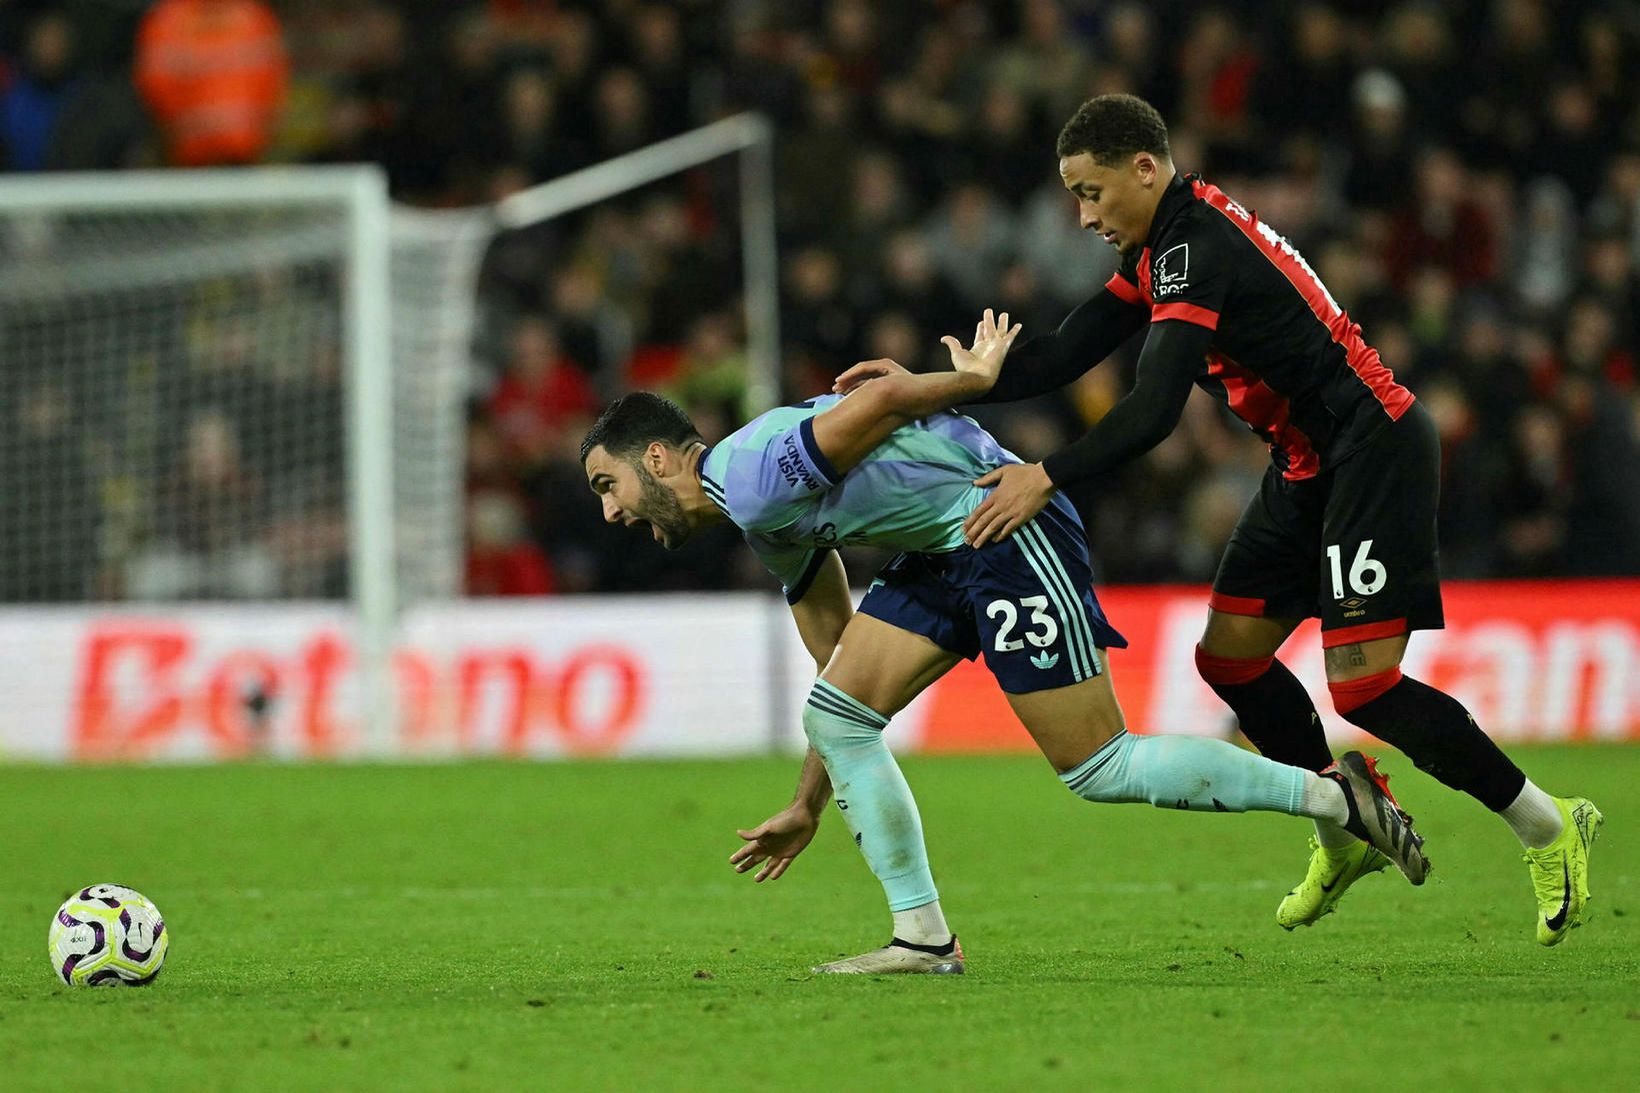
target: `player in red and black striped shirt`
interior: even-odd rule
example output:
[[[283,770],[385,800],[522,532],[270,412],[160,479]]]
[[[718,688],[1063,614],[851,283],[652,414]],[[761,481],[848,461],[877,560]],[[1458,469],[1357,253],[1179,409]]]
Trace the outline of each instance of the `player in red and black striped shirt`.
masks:
[[[1086,102],[1061,132],[1057,146],[1061,179],[1078,200],[1080,222],[1123,253],[1123,265],[1101,292],[1070,315],[1056,333],[1017,345],[987,402],[1031,397],[1071,381],[1140,329],[1148,328],[1133,389],[1087,435],[1038,464],[999,468],[978,481],[997,488],[967,521],[966,534],[975,547],[1006,536],[1041,510],[1057,488],[1092,480],[1151,449],[1174,429],[1193,385],[1209,390],[1269,444],[1273,463],[1234,532],[1214,581],[1208,624],[1196,654],[1200,673],[1236,713],[1246,736],[1270,758],[1320,771],[1333,761],[1310,697],[1274,654],[1303,617],[1320,616],[1329,689],[1342,716],[1406,752],[1420,768],[1501,814],[1526,847],[1539,909],[1537,939],[1552,945],[1583,918],[1588,850],[1601,818],[1590,801],[1548,796],[1499,750],[1456,699],[1400,673],[1410,631],[1443,626],[1435,520],[1440,458],[1435,428],[1421,405],[1396,379],[1296,250],[1255,214],[1196,176],[1175,173],[1161,116],[1135,96],[1107,95]],[[1281,926],[1308,924],[1329,912],[1350,882],[1384,865],[1376,852],[1329,825],[1319,825],[1309,875],[1277,909]]]

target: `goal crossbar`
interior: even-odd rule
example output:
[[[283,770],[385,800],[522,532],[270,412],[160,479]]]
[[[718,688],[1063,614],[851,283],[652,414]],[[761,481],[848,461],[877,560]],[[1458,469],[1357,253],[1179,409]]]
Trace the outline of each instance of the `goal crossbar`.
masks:
[[[773,125],[765,116],[745,112],[529,188],[505,198],[494,207],[496,221],[503,229],[516,229],[557,217],[726,155],[739,154],[744,308],[750,363],[747,396],[748,409],[755,414],[773,408],[779,396],[779,336],[778,263],[773,170]]]
[[[344,203],[358,186],[380,176],[379,168],[363,164],[292,168],[266,167],[125,170],[117,174],[117,186],[110,186],[109,175],[99,172],[53,172],[0,178],[0,204],[8,213],[40,211],[59,214],[79,211],[113,209],[139,211]]]
[[[19,222],[17,237],[26,249],[54,238],[57,220],[70,235],[76,218],[96,214],[237,213],[262,209],[345,209],[345,227],[329,241],[306,223],[294,223],[279,237],[278,260],[287,264],[333,253],[340,258],[341,326],[349,591],[355,614],[366,754],[390,752],[397,722],[392,660],[401,607],[416,595],[400,593],[396,556],[401,548],[394,505],[400,482],[415,484],[421,477],[413,471],[401,475],[395,462],[395,403],[409,380],[422,401],[445,404],[444,363],[465,359],[483,242],[496,232],[540,223],[725,156],[737,156],[744,305],[748,352],[747,409],[756,414],[777,404],[779,388],[778,262],[775,217],[772,123],[760,115],[743,113],[520,192],[495,205],[463,210],[404,210],[390,206],[385,173],[376,165],[139,170],[104,173],[54,173],[0,178],[0,212]],[[65,294],[111,293],[128,281],[150,287],[178,284],[213,268],[234,268],[223,256],[235,245],[227,238],[183,234],[157,259],[146,255],[116,256],[69,285],[49,284],[22,259],[0,297],[29,307]],[[438,322],[400,338],[394,322],[395,247],[411,255],[421,245],[458,252],[438,273],[439,298],[462,297]],[[396,338],[417,365],[400,376],[393,359]],[[405,319],[415,314],[417,305],[405,304]]]

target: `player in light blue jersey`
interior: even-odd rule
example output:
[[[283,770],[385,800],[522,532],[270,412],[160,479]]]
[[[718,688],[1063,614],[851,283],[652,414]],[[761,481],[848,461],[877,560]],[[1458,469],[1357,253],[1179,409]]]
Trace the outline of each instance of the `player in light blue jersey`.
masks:
[[[997,464],[1019,462],[976,423],[949,408],[989,391],[1018,329],[987,312],[969,349],[948,337],[953,373],[884,375],[843,396],[827,396],[764,414],[709,449],[680,408],[654,394],[633,393],[612,404],[584,439],[581,454],[590,487],[601,497],[606,520],[640,528],[673,550],[701,526],[731,520],[784,587],[797,628],[819,671],[802,715],[810,746],[793,802],[742,837],[731,863],[761,880],[779,878],[812,838],[831,794],[886,895],[894,924],[890,945],[815,969],[833,973],[961,973],[965,959],[937,898],[914,799],[881,734],[889,719],[961,658],[983,654],[1014,710],[1066,786],[1086,800],[1223,812],[1260,810],[1331,819],[1390,856],[1414,884],[1428,868],[1417,836],[1368,758],[1352,752],[1322,774],[1279,764],[1217,739],[1129,735],[1110,683],[1105,649],[1127,644],[1103,616],[1094,594],[1083,526],[1069,503],[1056,500],[1011,538],[975,549],[963,543],[963,522],[988,493],[973,480]],[[898,548],[855,611],[836,546],[849,542]]]

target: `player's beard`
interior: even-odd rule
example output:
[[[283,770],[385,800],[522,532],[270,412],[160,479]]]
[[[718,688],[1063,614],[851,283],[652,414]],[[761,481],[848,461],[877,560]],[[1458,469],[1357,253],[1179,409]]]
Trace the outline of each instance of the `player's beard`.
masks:
[[[644,519],[662,531],[662,545],[669,550],[678,550],[689,537],[692,530],[675,493],[663,485],[640,464],[636,468],[640,485]]]

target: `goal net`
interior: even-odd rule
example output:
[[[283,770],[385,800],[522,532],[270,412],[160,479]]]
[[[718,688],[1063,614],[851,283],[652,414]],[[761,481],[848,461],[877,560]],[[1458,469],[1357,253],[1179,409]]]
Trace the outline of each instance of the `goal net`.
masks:
[[[396,717],[394,654],[405,609],[462,594],[465,444],[479,263],[497,234],[584,208],[712,158],[744,151],[748,328],[759,367],[751,382],[753,404],[770,401],[775,372],[773,223],[767,123],[748,117],[729,120],[536,188],[492,209],[425,211],[390,207],[381,171],[368,167],[132,172],[0,178],[0,369],[7,397],[0,414],[0,607],[67,605],[128,617],[144,605],[310,603],[341,607],[351,628],[349,704],[371,751],[391,751],[404,729]],[[236,726],[256,720],[259,698],[253,686]],[[8,642],[35,624],[13,610]]]
[[[0,366],[6,377],[6,425],[0,441],[0,597],[7,602],[322,597],[347,595],[344,482],[337,479],[344,441],[341,306],[345,208],[314,207],[0,212],[7,276],[0,280]]]

